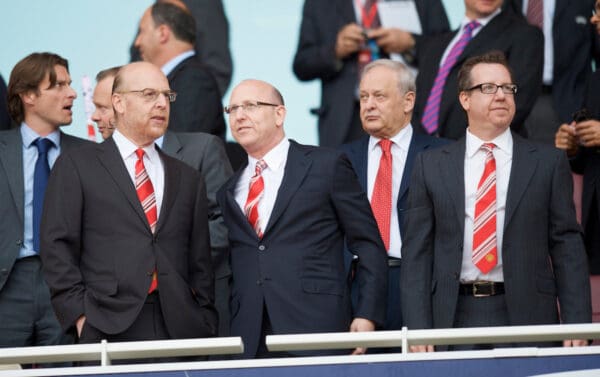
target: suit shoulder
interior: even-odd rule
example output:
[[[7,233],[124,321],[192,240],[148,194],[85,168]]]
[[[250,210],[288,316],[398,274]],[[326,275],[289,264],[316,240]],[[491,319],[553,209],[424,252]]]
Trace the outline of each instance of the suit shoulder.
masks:
[[[320,162],[331,161],[335,161],[341,157],[346,158],[346,154],[342,150],[334,148],[328,147],[309,145],[300,144],[290,139],[291,147],[296,148],[300,151],[304,153],[308,156],[315,160],[319,160]]]

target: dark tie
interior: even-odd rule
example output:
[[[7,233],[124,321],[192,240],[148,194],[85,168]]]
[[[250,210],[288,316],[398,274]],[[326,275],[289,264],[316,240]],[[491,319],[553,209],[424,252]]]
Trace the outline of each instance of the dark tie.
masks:
[[[391,148],[392,142],[388,139],[383,139],[378,143],[381,148],[382,152],[371,199],[371,206],[386,250],[389,250],[390,236],[390,227],[392,208],[392,161]]]
[[[442,96],[446,80],[450,72],[455,65],[459,57],[472,37],[472,31],[481,25],[476,21],[472,21],[465,26],[463,34],[457,42],[451,49],[438,72],[428,98],[424,111],[422,119],[422,125],[429,134],[434,134],[439,129],[439,115]]]
[[[33,217],[32,215],[33,223],[33,248],[35,252],[40,252],[40,228],[45,190],[47,185],[50,169],[48,161],[48,152],[54,145],[51,140],[44,138],[38,138],[32,142],[38,149],[38,157],[36,161],[34,171],[33,194]]]
[[[526,15],[527,19],[530,24],[538,27],[543,30],[543,23],[544,19],[543,14],[543,0],[529,0],[527,8]]]
[[[486,157],[484,171],[477,188],[476,197],[474,219],[474,229],[472,261],[482,273],[487,274],[496,266],[497,262],[496,216],[496,165],[494,156],[492,151],[495,146],[493,143],[485,143],[480,147],[486,152]]]

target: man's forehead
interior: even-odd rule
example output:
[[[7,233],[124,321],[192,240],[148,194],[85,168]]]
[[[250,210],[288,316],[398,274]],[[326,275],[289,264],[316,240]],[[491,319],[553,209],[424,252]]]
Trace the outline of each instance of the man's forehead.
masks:
[[[496,77],[501,75],[510,77],[510,74],[508,70],[504,65],[496,63],[479,63],[472,67],[471,76],[474,77],[484,78],[489,77]]]

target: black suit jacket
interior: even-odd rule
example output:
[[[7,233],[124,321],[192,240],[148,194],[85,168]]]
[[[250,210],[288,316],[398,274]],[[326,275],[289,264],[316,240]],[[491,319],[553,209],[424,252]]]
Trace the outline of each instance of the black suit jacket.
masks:
[[[117,334],[124,331],[135,321],[146,299],[155,265],[158,272],[159,295],[168,332],[172,338],[207,337],[217,335],[217,316],[213,305],[214,299],[213,275],[210,257],[206,192],[203,180],[198,171],[158,150],[164,166],[165,182],[163,201],[155,233],[152,233],[130,177],[114,141],[110,138],[104,142],[61,155],[54,166],[46,192],[41,235],[41,254],[45,276],[51,291],[53,305],[59,321],[66,330],[73,327],[79,316],[84,315],[89,324],[107,334]]]
[[[0,251],[0,291],[6,283],[23,244],[24,228],[24,190],[23,144],[20,127],[0,132],[0,214]],[[60,138],[61,154],[86,144],[92,144],[89,141],[61,133]]]
[[[380,325],[384,323],[386,309],[387,279],[386,254],[366,196],[357,181],[349,161],[341,152],[297,144],[291,140],[284,175],[269,222],[265,227],[263,239],[259,239],[235,200],[234,190],[243,169],[239,170],[219,192],[218,197],[229,232],[233,281],[231,336],[242,336],[245,346],[244,357],[254,357],[260,340],[263,307],[267,307],[274,334],[328,332],[347,332],[354,316],[369,319]],[[344,240],[352,252],[358,254],[361,260],[360,272],[361,286],[360,299],[356,311],[352,313],[349,288],[343,261]]]
[[[498,49],[504,53],[513,72],[513,79],[519,88],[515,97],[516,113],[511,126],[513,130],[520,132],[523,122],[529,113],[541,90],[543,61],[543,35],[539,29],[528,24],[522,17],[506,11],[493,18],[468,44],[449,73],[442,94],[439,118],[439,136],[456,140],[465,134],[467,122],[466,115],[458,100],[458,71],[467,58]],[[418,132],[426,132],[422,125],[421,120],[425,106],[439,69],[443,53],[458,31],[454,31],[440,36],[420,38],[417,43],[417,57],[419,68],[417,79],[417,95],[412,122]]]
[[[225,135],[225,124],[220,92],[213,76],[200,62],[195,55],[184,60],[169,73],[168,78],[171,89],[177,92],[177,100],[171,104],[169,123],[169,130],[180,132],[204,132],[216,135],[224,139]]]
[[[6,130],[10,128],[12,120],[8,112],[7,97],[7,87],[5,82],[2,76],[0,74],[0,130]]]
[[[513,156],[506,201],[502,251],[505,297],[510,325],[530,325],[558,323],[557,298],[560,305],[560,322],[565,323],[591,322],[591,307],[588,271],[580,228],[576,221],[572,195],[572,183],[568,163],[564,153],[550,146],[534,143],[513,134]],[[461,138],[458,142],[422,153],[416,159],[411,180],[402,251],[403,258],[401,285],[404,318],[409,328],[453,328],[458,297],[464,237],[465,197],[464,175],[465,139]]]
[[[552,29],[552,36],[554,49],[553,60],[553,87],[552,94],[555,108],[562,123],[569,123],[572,119],[572,113],[582,107],[585,92],[591,73],[591,60],[595,60],[596,64],[600,64],[600,51],[595,43],[596,33],[595,29],[589,20],[595,1],[591,0],[556,0]],[[523,4],[522,0],[505,1],[505,7],[510,8],[517,14],[522,15]]]
[[[356,17],[352,0],[306,0],[303,9],[303,15],[298,45],[293,64],[294,73],[299,80],[306,81],[317,79],[321,79],[321,104],[317,112],[319,119],[318,123],[319,141],[320,146],[336,147],[342,144],[352,124],[353,109],[357,100],[356,91],[359,76],[358,67],[358,55],[354,54],[346,59],[339,63],[335,56],[335,48],[337,33],[347,24],[356,22]],[[416,0],[416,5],[424,35],[434,34],[444,32],[449,30],[448,20],[441,0]]]

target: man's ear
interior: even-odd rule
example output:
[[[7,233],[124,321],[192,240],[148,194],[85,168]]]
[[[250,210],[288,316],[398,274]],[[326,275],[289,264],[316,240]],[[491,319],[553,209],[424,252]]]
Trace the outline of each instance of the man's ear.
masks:
[[[461,91],[459,94],[459,101],[464,110],[467,111],[470,109],[470,94],[465,91]]]
[[[22,102],[25,104],[29,105],[33,105],[36,98],[37,98],[37,94],[33,91],[29,91],[24,93],[19,94],[20,97]]]

